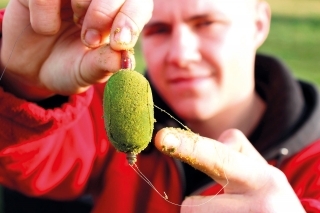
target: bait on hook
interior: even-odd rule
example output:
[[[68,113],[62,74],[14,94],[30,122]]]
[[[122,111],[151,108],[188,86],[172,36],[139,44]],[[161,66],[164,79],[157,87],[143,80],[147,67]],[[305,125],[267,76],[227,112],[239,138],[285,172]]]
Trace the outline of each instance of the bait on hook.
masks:
[[[109,140],[116,149],[127,154],[127,159],[129,164],[132,165],[136,162],[136,155],[146,148],[151,140],[154,126],[154,120],[153,101],[150,84],[143,75],[136,71],[132,70],[132,63],[127,51],[122,51],[121,58],[121,70],[111,76],[105,87],[103,100],[104,120],[106,130]]]
[[[110,142],[118,151],[126,153],[126,158],[128,163],[135,172],[152,188],[165,200],[173,205],[182,206],[182,205],[169,201],[166,193],[161,194],[142,172],[141,172],[136,164],[137,160],[137,155],[144,149],[145,149],[151,140],[154,126],[154,107],[155,107],[164,112],[181,124],[189,132],[193,132],[188,128],[168,113],[154,104],[150,85],[144,76],[136,71],[132,71],[132,64],[127,51],[123,51],[121,55],[121,70],[111,76],[105,87],[103,100],[104,118],[105,126]],[[224,174],[227,182],[217,194],[219,194],[228,184],[228,180],[226,174]],[[215,197],[215,196],[203,203],[189,206],[199,206],[205,204]]]

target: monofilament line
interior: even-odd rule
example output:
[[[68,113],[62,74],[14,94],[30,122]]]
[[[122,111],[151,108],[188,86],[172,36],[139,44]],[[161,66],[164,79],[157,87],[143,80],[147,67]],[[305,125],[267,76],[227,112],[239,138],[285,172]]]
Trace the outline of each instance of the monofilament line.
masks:
[[[168,198],[165,192],[164,191],[164,195],[162,195],[148,179],[145,175],[141,172],[136,164],[131,165],[129,164],[132,168],[146,183],[157,192],[160,196],[166,200],[168,199]]]
[[[214,195],[211,198],[204,202],[199,204],[189,205],[183,204],[185,205],[175,203],[169,200],[169,199],[166,193],[162,194],[158,191],[148,178],[139,170],[138,166],[134,163],[130,164],[129,162],[129,164],[134,171],[153,189],[165,200],[169,203],[173,205],[180,206],[180,207],[184,206],[191,207],[195,207],[203,205],[209,202],[216,197],[219,193],[223,191],[225,187],[229,184],[229,181],[226,174],[224,169],[223,168],[223,173],[226,180],[226,184]],[[154,107],[165,113],[177,122],[188,131],[191,132],[192,132],[189,128],[173,116],[169,113],[154,104]]]
[[[19,35],[16,40],[9,56],[6,64],[2,72],[0,77],[0,81],[1,81],[4,74],[7,68],[12,55],[16,45],[18,42],[20,38],[24,32],[31,24],[31,23],[29,24],[23,29]]]
[[[226,179],[226,184],[214,195],[208,200],[204,202],[199,204],[189,205],[183,204],[185,205],[175,203],[169,200],[169,199],[166,193],[164,192],[163,196],[155,187],[147,177],[141,172],[136,164],[131,165],[129,164],[134,171],[152,188],[153,189],[165,200],[169,203],[173,205],[180,206],[180,207],[184,206],[191,207],[195,207],[203,205],[209,202],[217,196],[229,183],[229,181],[226,174],[224,170],[223,171],[224,175]]]
[[[181,125],[182,127],[191,132],[191,130],[185,125],[169,113],[167,112],[163,109],[159,107],[154,104],[154,107],[160,110],[160,111],[165,113]]]

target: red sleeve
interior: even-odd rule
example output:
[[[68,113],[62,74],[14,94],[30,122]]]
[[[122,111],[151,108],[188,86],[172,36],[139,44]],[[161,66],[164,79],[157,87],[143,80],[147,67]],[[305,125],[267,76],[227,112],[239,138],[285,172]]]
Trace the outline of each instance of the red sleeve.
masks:
[[[94,142],[94,130],[91,113],[88,107],[91,101],[94,88],[80,95],[71,96],[69,102],[58,108],[51,110],[46,110],[36,105],[17,98],[10,94],[6,93],[0,88],[0,108],[0,139],[1,143],[0,156],[0,183],[29,195],[43,196],[47,197],[63,199],[73,198],[79,196],[85,188],[91,173],[96,155],[96,147]]]
[[[28,195],[48,197],[58,199],[71,199],[80,195],[86,188],[90,179],[95,179],[100,174],[101,168],[104,164],[107,150],[109,144],[105,133],[102,115],[102,99],[103,85],[98,85],[91,88],[86,92],[81,94],[70,96],[68,102],[58,108],[50,109],[45,109],[34,103],[20,99],[9,93],[6,93],[0,86],[0,184],[20,191]],[[4,11],[0,9],[0,27],[1,25]]]
[[[4,11],[4,9],[0,9],[0,34],[1,36],[2,28],[2,22],[4,14],[5,9]]]
[[[290,183],[300,200],[305,209],[309,213],[320,213],[320,140],[314,143],[297,154],[287,161],[281,169],[286,175]]]

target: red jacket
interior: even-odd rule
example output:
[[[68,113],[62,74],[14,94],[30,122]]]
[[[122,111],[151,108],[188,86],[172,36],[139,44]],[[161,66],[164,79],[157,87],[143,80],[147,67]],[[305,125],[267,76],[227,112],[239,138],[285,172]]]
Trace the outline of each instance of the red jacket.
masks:
[[[73,199],[85,192],[93,193],[95,199],[95,206],[93,212],[111,212],[115,213],[132,212],[179,212],[179,206],[170,204],[162,198],[134,172],[128,164],[124,154],[116,151],[109,143],[104,127],[102,107],[102,96],[104,84],[91,87],[87,92],[69,97],[69,101],[58,108],[47,110],[37,105],[18,98],[0,89],[0,150],[0,183],[11,188],[16,189],[28,195],[44,197],[61,200]],[[320,140],[312,144],[285,162],[280,169],[284,172],[307,212],[320,212]],[[152,183],[160,193],[165,192],[171,202],[181,203],[183,199],[182,186],[179,170],[173,159],[154,149],[147,155],[138,155],[137,165],[143,173]],[[202,194],[216,194],[220,187],[215,185],[206,189]],[[0,12],[0,24],[2,21],[2,16]]]

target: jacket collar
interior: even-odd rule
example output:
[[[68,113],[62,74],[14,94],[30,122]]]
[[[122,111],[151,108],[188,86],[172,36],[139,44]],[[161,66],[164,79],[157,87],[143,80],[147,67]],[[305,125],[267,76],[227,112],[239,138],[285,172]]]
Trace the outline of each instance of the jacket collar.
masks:
[[[319,93],[316,86],[296,80],[286,66],[276,59],[268,56],[257,55],[255,70],[256,90],[260,96],[264,99],[267,104],[267,109],[259,124],[249,139],[255,147],[267,160],[274,159],[281,157],[289,157],[302,149],[320,137],[320,125],[314,125],[319,121],[320,117]]]

